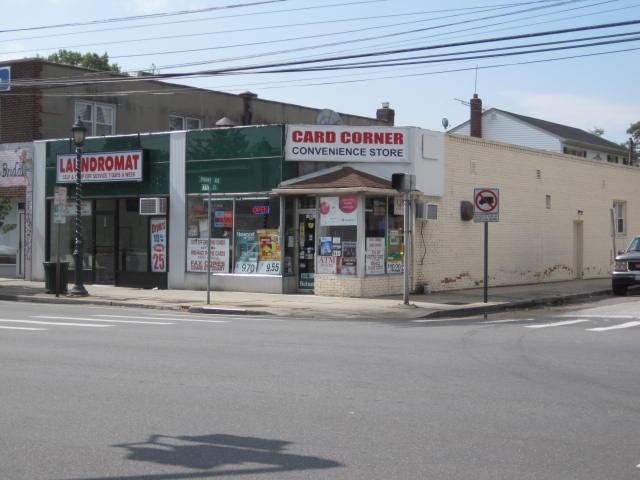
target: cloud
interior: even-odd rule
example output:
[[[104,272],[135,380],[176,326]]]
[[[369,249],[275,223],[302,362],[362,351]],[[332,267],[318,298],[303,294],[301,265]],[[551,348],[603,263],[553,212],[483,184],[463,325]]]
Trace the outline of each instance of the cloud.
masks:
[[[631,123],[640,120],[640,103],[627,102],[620,103],[599,97],[584,96],[576,94],[566,93],[507,92],[509,106],[506,110],[586,130],[590,130],[597,126],[605,130],[605,137],[613,141],[625,141],[628,136],[625,132]]]

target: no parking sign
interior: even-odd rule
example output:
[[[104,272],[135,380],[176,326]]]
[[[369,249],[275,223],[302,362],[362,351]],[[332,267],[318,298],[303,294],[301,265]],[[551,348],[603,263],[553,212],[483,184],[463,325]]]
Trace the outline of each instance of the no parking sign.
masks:
[[[474,222],[499,222],[499,188],[474,188]]]

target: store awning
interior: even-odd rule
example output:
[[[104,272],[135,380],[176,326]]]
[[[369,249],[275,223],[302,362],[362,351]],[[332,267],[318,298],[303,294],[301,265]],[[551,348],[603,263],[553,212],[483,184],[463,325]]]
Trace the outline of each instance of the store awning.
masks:
[[[274,189],[271,193],[282,195],[344,194],[365,193],[381,195],[398,195],[397,191],[391,188],[391,181],[373,175],[348,166],[332,168],[286,181],[281,183],[279,187]]]

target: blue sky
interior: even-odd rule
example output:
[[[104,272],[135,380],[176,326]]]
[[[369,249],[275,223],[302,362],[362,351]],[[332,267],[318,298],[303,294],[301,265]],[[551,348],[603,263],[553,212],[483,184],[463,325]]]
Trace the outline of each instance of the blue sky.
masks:
[[[50,29],[0,33],[0,60],[50,54],[62,47],[79,51],[107,52],[124,70],[148,69],[153,65],[162,73],[286,61],[303,58],[421,46],[640,19],[640,0],[560,0],[524,4],[531,0],[451,0],[444,2],[409,0],[284,0],[266,4],[176,16]],[[441,119],[446,116],[452,126],[467,120],[468,108],[456,99],[468,100],[474,92],[475,66],[479,66],[477,89],[486,107],[494,107],[586,129],[602,127],[608,140],[625,141],[628,124],[640,120],[640,101],[637,96],[640,50],[543,63],[492,68],[486,66],[640,47],[640,41],[570,50],[500,58],[458,61],[441,64],[383,67],[371,70],[240,75],[183,80],[188,84],[235,93],[250,90],[265,98],[373,117],[381,102],[389,102],[396,111],[396,124],[442,130]],[[3,5],[2,30],[27,27],[251,3],[260,0],[111,0],[107,1],[47,0],[23,0]],[[623,28],[520,41],[526,43],[626,32],[640,31],[640,24]],[[206,61],[211,63],[181,68],[172,65]],[[208,49],[203,51],[167,54],[163,51]],[[454,69],[471,70],[436,74],[432,72]],[[484,48],[474,44],[459,50]]]

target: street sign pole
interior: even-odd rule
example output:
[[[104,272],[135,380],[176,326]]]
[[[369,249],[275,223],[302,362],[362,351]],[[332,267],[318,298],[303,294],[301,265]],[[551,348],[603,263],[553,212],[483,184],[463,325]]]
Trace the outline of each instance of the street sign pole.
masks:
[[[499,189],[495,188],[474,188],[474,221],[484,223],[484,270],[483,275],[484,297],[484,303],[488,303],[488,222],[499,222],[499,206],[500,200],[499,193]]]
[[[207,305],[211,304],[210,303],[211,281],[211,216],[211,194],[212,186],[209,182],[208,187],[208,223],[207,221],[208,229],[208,240],[207,244],[208,248],[207,255]]]
[[[54,212],[53,219],[56,226],[57,239],[56,254],[56,285],[55,287],[56,297],[59,297],[61,288],[60,275],[61,228],[61,224],[66,223],[66,212],[67,190],[66,186],[54,186]]]
[[[488,303],[488,222],[484,222],[484,283],[484,303]]]
[[[410,255],[409,251],[410,245],[409,239],[410,235],[411,205],[411,193],[408,191],[404,193],[404,233],[403,237],[404,245],[403,265],[404,269],[403,276],[403,301],[404,305],[409,305],[409,275]]]

